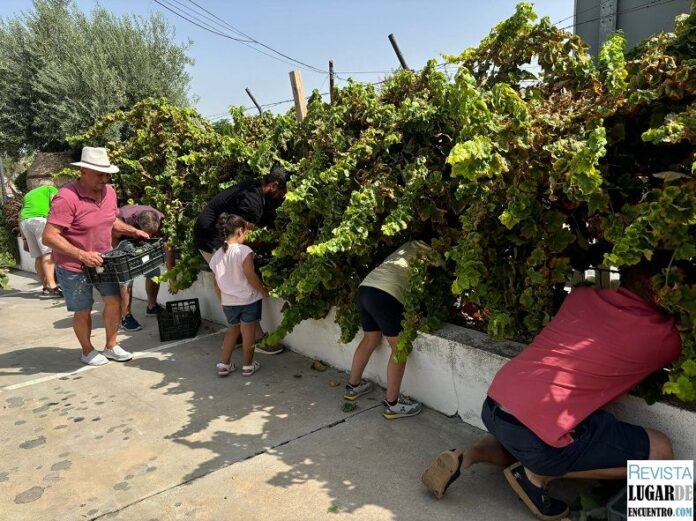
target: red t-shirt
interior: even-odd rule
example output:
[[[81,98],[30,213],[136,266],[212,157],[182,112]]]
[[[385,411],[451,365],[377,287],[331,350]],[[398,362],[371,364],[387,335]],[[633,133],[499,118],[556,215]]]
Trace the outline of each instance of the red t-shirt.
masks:
[[[111,231],[117,215],[117,200],[115,191],[110,185],[106,186],[102,194],[101,200],[97,201],[81,187],[78,179],[64,186],[53,199],[47,222],[62,228],[62,235],[73,245],[85,251],[96,251],[102,253],[111,250]],[[54,249],[51,256],[56,264],[66,270],[76,272],[82,271],[82,265],[77,259],[60,253]]]
[[[611,290],[582,287],[572,291],[552,320],[523,352],[505,364],[496,375],[487,394],[549,445],[556,447],[564,447],[572,442],[572,430],[592,413],[624,394],[650,374],[668,365],[680,355],[681,339],[673,318],[662,315],[643,300],[626,289]]]
[[[124,205],[118,211],[118,218],[130,225],[139,228],[138,223],[138,219],[141,213],[145,211],[154,211],[160,222],[164,218],[164,214],[152,207],[147,205]]]

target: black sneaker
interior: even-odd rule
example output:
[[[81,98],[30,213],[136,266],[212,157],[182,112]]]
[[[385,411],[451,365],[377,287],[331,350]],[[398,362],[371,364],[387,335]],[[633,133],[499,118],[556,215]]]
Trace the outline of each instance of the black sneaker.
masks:
[[[156,305],[151,308],[149,307],[146,308],[146,316],[151,317],[155,317],[165,311],[163,307],[158,304],[154,304]]]
[[[569,507],[565,502],[551,497],[546,487],[538,487],[531,482],[527,476],[524,468],[521,463],[517,462],[504,470],[504,474],[508,482],[512,488],[519,497],[537,518],[543,521],[551,521],[558,520],[568,515],[569,511]]]
[[[121,323],[121,328],[126,331],[131,331],[129,332],[137,331],[142,329],[142,327],[138,321],[134,318],[132,314],[129,314],[122,318]]]

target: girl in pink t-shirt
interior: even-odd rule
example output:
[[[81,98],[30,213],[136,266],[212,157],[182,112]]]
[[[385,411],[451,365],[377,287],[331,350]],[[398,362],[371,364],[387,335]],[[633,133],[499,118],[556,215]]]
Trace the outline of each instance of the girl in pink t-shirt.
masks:
[[[242,369],[242,376],[250,376],[260,369],[260,363],[253,360],[256,324],[261,320],[262,310],[262,298],[270,296],[268,290],[263,284],[254,270],[254,253],[251,248],[243,244],[250,230],[249,223],[237,215],[222,213],[218,219],[218,227],[225,240],[222,246],[213,255],[209,264],[221,292],[221,302],[228,324],[228,329],[223,340],[221,357],[217,367],[218,376],[226,376],[236,368],[230,360],[241,331],[244,363]]]

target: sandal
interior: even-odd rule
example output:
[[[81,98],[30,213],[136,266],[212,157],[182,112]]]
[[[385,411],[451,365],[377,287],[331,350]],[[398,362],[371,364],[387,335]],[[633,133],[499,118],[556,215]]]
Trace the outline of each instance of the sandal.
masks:
[[[261,365],[258,361],[254,361],[252,365],[246,365],[242,367],[242,376],[243,376],[247,377],[252,375],[260,369]]]
[[[223,377],[228,375],[236,369],[235,363],[231,362],[229,364],[219,363],[218,363],[216,367],[218,376]]]
[[[448,488],[460,475],[460,468],[463,462],[463,454],[461,450],[453,449],[441,453],[431,465],[422,473],[421,480],[423,483],[435,496],[438,499],[442,498]]]

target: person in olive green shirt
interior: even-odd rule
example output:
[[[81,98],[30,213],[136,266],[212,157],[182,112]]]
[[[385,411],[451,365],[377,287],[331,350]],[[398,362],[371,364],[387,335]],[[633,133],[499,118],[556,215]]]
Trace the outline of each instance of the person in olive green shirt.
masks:
[[[363,372],[372,354],[385,337],[392,351],[387,365],[387,385],[383,416],[387,419],[395,419],[417,415],[422,409],[422,404],[400,394],[400,389],[405,369],[405,362],[401,363],[395,361],[396,346],[402,329],[401,323],[404,311],[403,295],[409,281],[409,270],[412,263],[420,254],[431,249],[424,241],[411,241],[404,244],[387,257],[384,262],[371,271],[358,287],[357,303],[362,327],[364,334],[354,354],[350,376],[343,399],[352,401],[372,391],[373,383],[362,379]]]
[[[42,243],[42,237],[50,207],[51,201],[59,190],[54,186],[44,185],[27,192],[24,197],[22,208],[20,212],[20,231],[24,240],[24,247],[35,260],[35,269],[43,284],[42,297],[62,297],[62,292],[56,281],[54,264],[51,258],[51,249]]]

